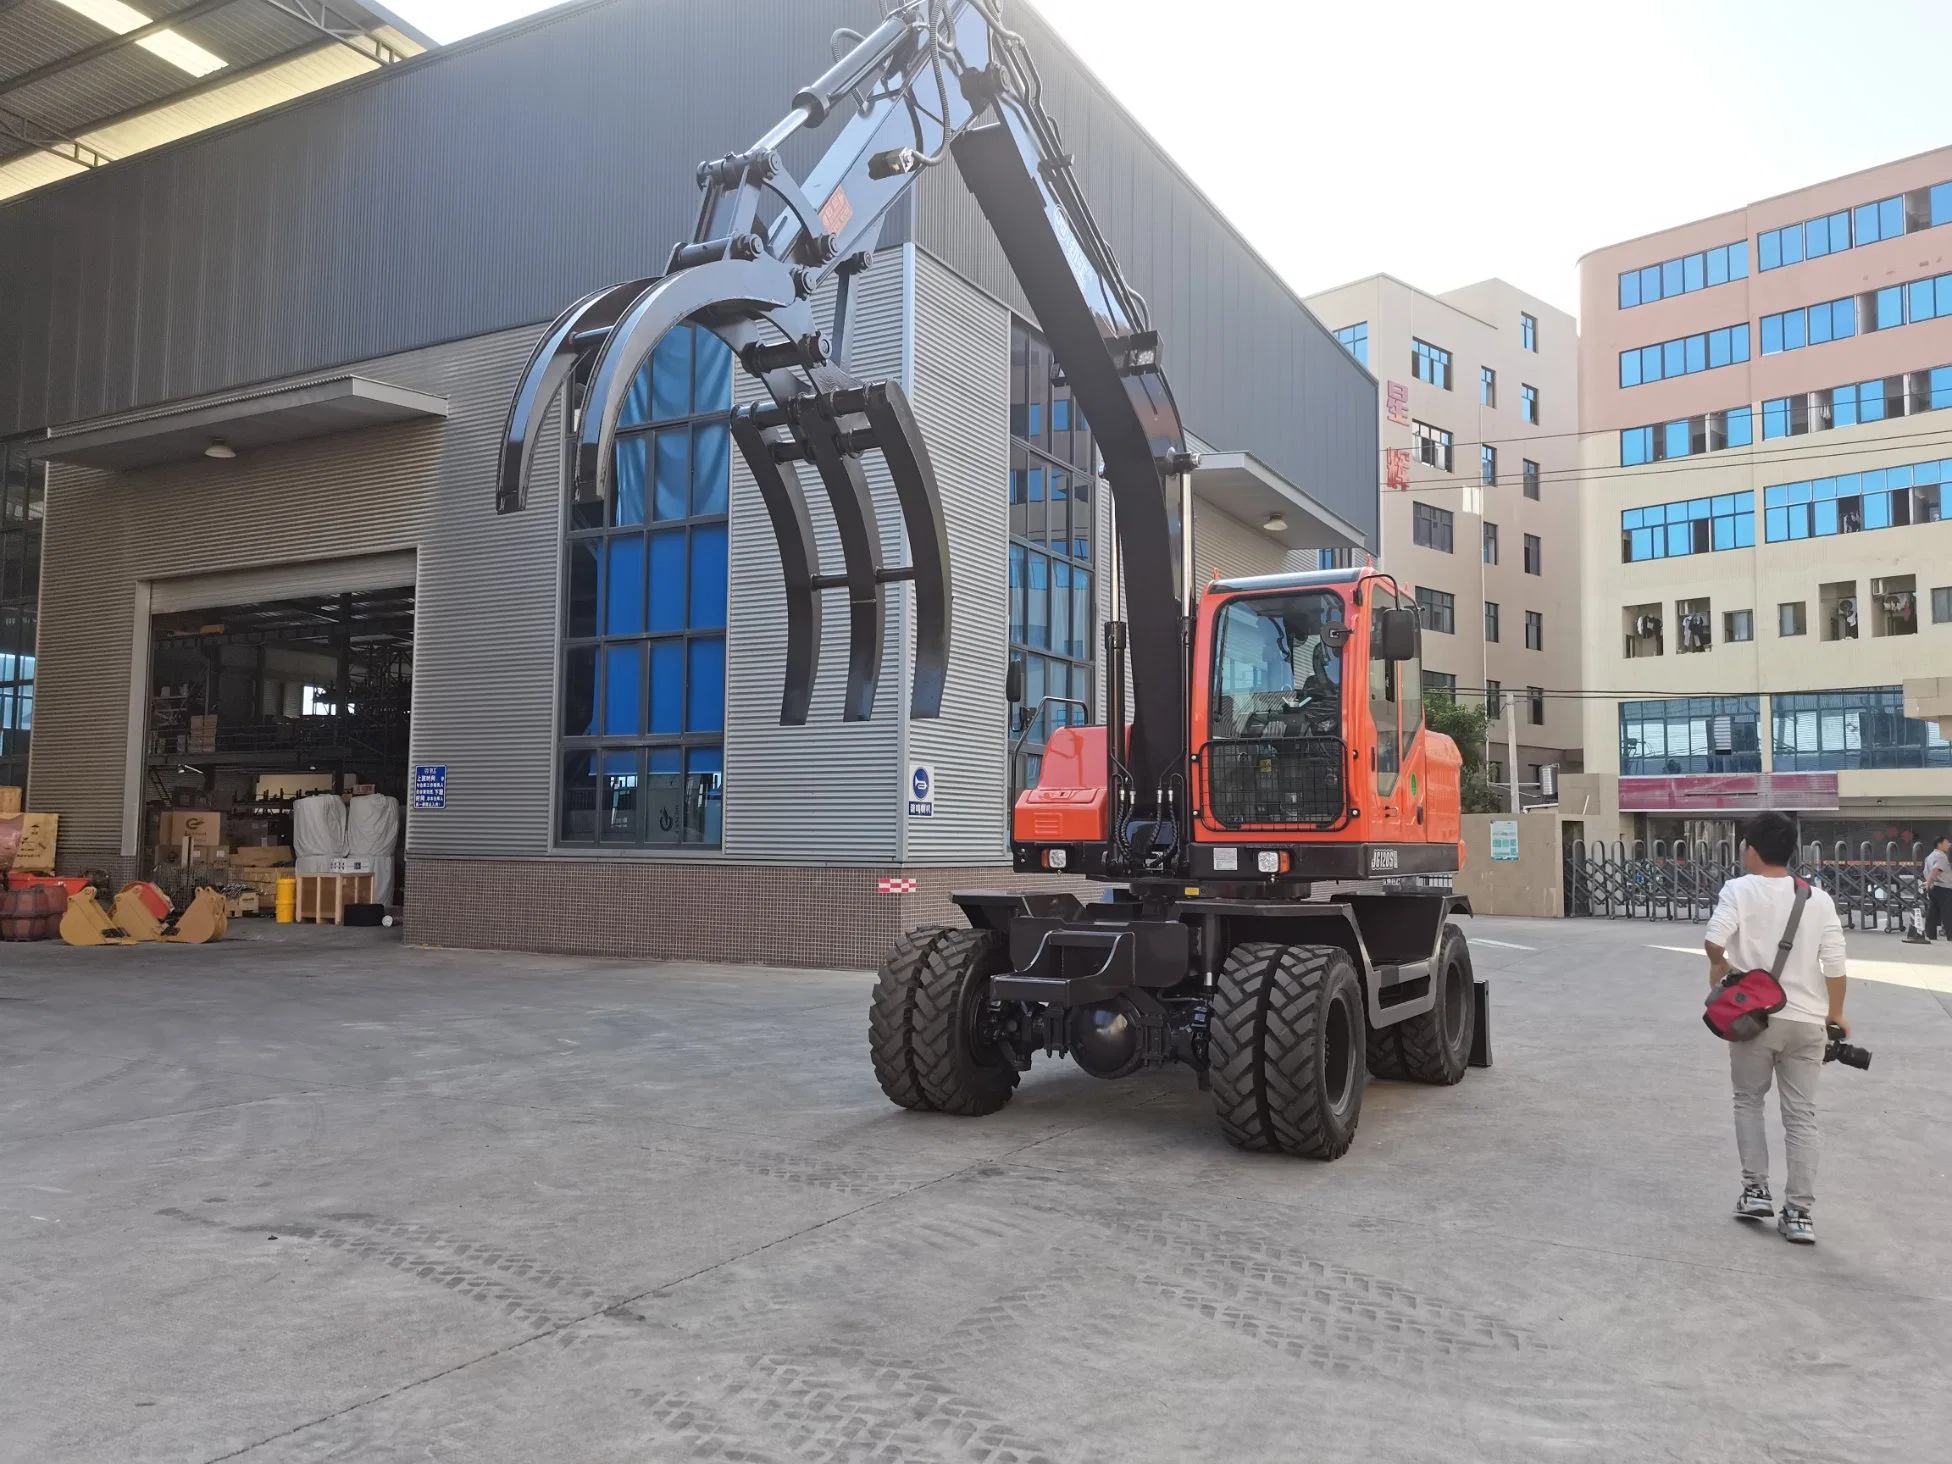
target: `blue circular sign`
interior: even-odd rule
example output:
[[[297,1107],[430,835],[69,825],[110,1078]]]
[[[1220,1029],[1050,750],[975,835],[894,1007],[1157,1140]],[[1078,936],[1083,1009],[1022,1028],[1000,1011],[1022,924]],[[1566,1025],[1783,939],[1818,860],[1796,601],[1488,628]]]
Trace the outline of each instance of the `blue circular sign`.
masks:
[[[929,800],[931,789],[931,779],[929,769],[923,766],[915,766],[912,773],[912,789],[914,798],[919,801]]]

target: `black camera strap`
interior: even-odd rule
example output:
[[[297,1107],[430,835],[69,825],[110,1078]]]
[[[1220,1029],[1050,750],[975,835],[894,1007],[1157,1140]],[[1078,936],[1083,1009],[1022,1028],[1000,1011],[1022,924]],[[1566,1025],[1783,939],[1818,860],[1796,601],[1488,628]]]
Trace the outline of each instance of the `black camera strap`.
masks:
[[[1810,885],[1802,878],[1794,878],[1795,888],[1792,909],[1769,974],[1779,985],[1806,905],[1810,895]]]

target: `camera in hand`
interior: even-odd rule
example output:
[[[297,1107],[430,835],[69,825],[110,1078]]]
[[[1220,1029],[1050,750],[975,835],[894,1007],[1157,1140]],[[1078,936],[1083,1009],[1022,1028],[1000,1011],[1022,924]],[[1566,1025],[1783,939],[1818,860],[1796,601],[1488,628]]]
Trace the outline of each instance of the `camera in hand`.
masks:
[[[1823,1058],[1824,1063],[1837,1062],[1861,1070],[1869,1070],[1873,1054],[1869,1049],[1845,1041],[1842,1029],[1833,1024],[1828,1024],[1829,1039]]]

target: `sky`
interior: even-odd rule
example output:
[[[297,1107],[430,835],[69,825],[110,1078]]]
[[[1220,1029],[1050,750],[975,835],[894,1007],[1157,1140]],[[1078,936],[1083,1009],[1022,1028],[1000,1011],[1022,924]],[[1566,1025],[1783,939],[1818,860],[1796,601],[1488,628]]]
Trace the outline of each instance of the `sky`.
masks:
[[[1303,0],[1037,0],[1036,7],[1258,251],[1304,295],[1383,270],[1434,293],[1496,275],[1572,312],[1577,310],[1577,261],[1584,252],[1952,141],[1952,111],[1945,106],[1952,44],[1952,4],[1931,0],[1611,0],[1409,0],[1362,4]],[[444,42],[549,7],[534,0],[390,0],[392,9]],[[754,10],[795,0],[720,0]]]

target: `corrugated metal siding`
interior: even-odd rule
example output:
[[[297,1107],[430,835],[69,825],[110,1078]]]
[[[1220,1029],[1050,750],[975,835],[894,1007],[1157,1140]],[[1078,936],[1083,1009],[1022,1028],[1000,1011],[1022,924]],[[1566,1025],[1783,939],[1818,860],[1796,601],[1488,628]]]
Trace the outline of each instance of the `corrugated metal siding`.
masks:
[[[784,670],[784,607],[777,545],[762,502],[739,454],[734,451],[731,502],[731,576],[728,639],[724,854],[759,861],[865,862],[894,860],[901,812],[900,731],[908,689],[903,669],[910,655],[904,586],[890,587],[881,677],[873,719],[865,723],[844,723],[839,715],[846,671],[847,621],[844,595],[829,591],[823,597],[823,639],[812,708],[804,727],[778,725]],[[903,366],[903,281],[899,255],[884,255],[855,284],[845,343],[848,366],[863,379],[900,376]],[[865,460],[882,536],[884,564],[904,563],[906,552],[899,507],[881,457],[873,453]],[[802,474],[825,573],[843,567],[830,509],[817,476],[807,467]],[[821,329],[831,332],[832,290],[817,303]],[[749,400],[757,385],[739,372],[741,400]]]
[[[218,608],[274,599],[413,587],[416,583],[416,556],[412,550],[393,553],[354,556],[156,580],[150,588],[151,615],[194,609]]]
[[[1215,577],[1227,578],[1282,573],[1288,552],[1268,534],[1233,517],[1216,506],[1196,499],[1194,509],[1194,550],[1195,580],[1202,587]]]
[[[1245,244],[1028,5],[1011,8],[1011,23],[1025,36],[1044,81],[1044,102],[1059,124],[1088,198],[1129,282],[1146,297],[1161,337],[1164,362],[1187,426],[1222,451],[1248,450],[1364,532],[1376,532],[1379,467],[1376,384],[1337,344],[1288,286]],[[1034,318],[971,194],[949,168],[926,174],[916,189],[914,238],[958,273],[1010,303],[1026,319]]]
[[[553,704],[555,518],[546,484],[539,485],[530,513],[499,520],[493,513],[492,471],[506,399],[535,332],[527,330],[369,363],[372,376],[449,397],[452,415],[443,422],[408,423],[263,449],[221,464],[201,460],[127,475],[56,466],[50,468],[32,773],[38,804],[63,816],[62,841],[71,853],[111,853],[122,845],[128,723],[140,583],[293,564],[293,584],[310,584],[320,559],[419,550],[414,755],[451,764],[449,807],[445,814],[409,816],[409,845],[415,852],[532,853],[541,851],[548,818],[548,741]]]
[[[965,864],[1007,859],[1007,706],[1002,693],[1008,650],[1009,312],[973,289],[937,261],[911,247],[905,252],[914,276],[914,403],[941,486],[951,543],[954,598],[952,656],[941,719],[909,722],[907,759],[932,765],[937,786],[932,817],[906,819],[905,863]]]
[[[806,0],[754,10],[716,0],[617,1],[552,11],[521,28],[394,67],[281,110],[94,172],[0,207],[0,435],[539,322],[584,291],[658,267],[694,223],[694,164],[746,144],[784,113],[792,92],[823,68],[834,26],[870,27],[880,16],[875,0]],[[1134,284],[1149,296],[1188,423],[1218,448],[1250,450],[1361,528],[1374,528],[1378,469],[1375,386],[1113,103],[1027,6],[1015,6],[1090,194]],[[1000,252],[963,185],[943,168],[921,180],[913,236],[967,279],[1023,308]],[[788,164],[803,168],[835,126],[786,147]],[[699,57],[739,57],[737,82]]]

